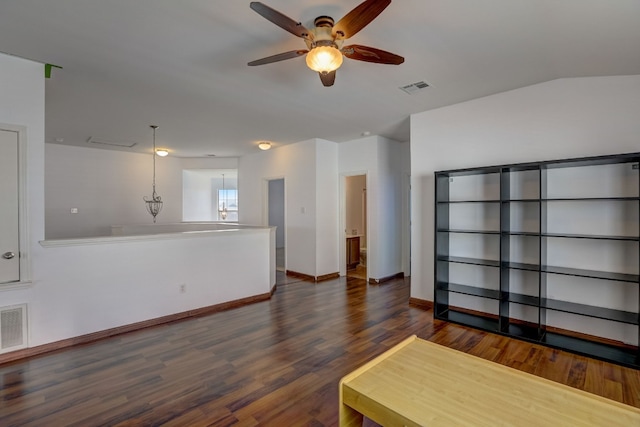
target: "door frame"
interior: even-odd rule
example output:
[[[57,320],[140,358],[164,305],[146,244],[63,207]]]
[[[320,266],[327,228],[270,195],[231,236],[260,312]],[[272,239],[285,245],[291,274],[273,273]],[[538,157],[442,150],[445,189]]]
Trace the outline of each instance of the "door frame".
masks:
[[[371,276],[373,257],[371,256],[373,248],[371,246],[371,224],[370,217],[371,213],[370,180],[369,172],[366,170],[340,173],[339,186],[339,209],[340,213],[339,254],[339,276],[346,276],[347,272],[346,265],[347,256],[346,249],[346,239],[347,235],[346,224],[346,178],[354,176],[360,176],[364,175],[366,183],[367,193],[365,210],[366,218],[367,270],[367,281]]]
[[[407,199],[403,201],[403,210],[407,210],[402,214],[403,222],[403,232],[405,237],[403,240],[403,268],[405,277],[411,276],[411,250],[412,228],[412,189],[411,174],[409,172],[404,176],[405,180],[403,183],[403,198]]]
[[[287,256],[288,252],[287,229],[287,181],[285,175],[274,176],[263,178],[263,189],[262,224],[265,226],[269,226],[269,181],[283,180],[284,194],[283,220],[284,224],[284,230],[283,228],[285,250],[284,267],[284,271],[287,272]]]
[[[27,195],[27,128],[23,126],[0,123],[0,130],[17,133],[18,141],[18,211],[19,252],[19,280],[15,282],[0,283],[0,290],[12,289],[22,287],[31,284],[31,265],[29,229],[29,201]],[[44,205],[44,196],[42,202]]]

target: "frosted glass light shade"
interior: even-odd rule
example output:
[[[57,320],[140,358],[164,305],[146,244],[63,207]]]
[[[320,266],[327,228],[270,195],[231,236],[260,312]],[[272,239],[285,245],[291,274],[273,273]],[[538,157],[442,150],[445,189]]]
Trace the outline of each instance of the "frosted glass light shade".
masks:
[[[306,56],[306,62],[309,68],[320,73],[328,73],[337,70],[342,65],[343,59],[342,53],[335,47],[329,46],[319,46],[312,49]]]
[[[156,152],[157,155],[161,157],[164,157],[168,155],[169,154],[168,150],[164,149],[157,149]]]

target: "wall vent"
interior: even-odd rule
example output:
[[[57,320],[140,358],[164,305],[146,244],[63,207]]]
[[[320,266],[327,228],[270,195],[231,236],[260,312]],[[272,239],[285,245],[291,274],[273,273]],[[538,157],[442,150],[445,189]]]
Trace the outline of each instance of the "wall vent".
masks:
[[[407,93],[411,95],[415,93],[416,92],[429,87],[429,86],[430,85],[423,81],[422,81],[403,86],[400,87],[400,89]]]
[[[0,354],[3,353],[27,347],[27,304],[12,306],[0,307]]]
[[[95,144],[111,146],[126,148],[130,148],[134,147],[138,143],[129,141],[119,141],[111,140],[92,136],[87,139],[87,143]]]

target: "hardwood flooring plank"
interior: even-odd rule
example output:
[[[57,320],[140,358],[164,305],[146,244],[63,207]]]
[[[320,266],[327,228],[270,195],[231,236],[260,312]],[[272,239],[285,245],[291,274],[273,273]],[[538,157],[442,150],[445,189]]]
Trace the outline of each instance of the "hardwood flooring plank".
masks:
[[[392,347],[412,334],[505,365],[635,406],[640,408],[640,371],[433,319],[433,311],[408,306],[410,279],[396,279],[374,287],[357,278],[343,278],[314,283],[278,276],[278,289],[270,300],[110,337],[99,341],[0,365],[0,426],[283,426],[336,426],[338,418],[338,382],[344,375]]]

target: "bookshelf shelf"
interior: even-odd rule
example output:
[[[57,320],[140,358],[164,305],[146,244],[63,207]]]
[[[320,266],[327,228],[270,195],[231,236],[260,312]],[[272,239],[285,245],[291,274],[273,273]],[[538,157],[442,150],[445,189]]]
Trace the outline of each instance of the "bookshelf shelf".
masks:
[[[639,153],[436,172],[435,271],[435,317],[441,319],[527,340],[640,369],[640,200]]]

